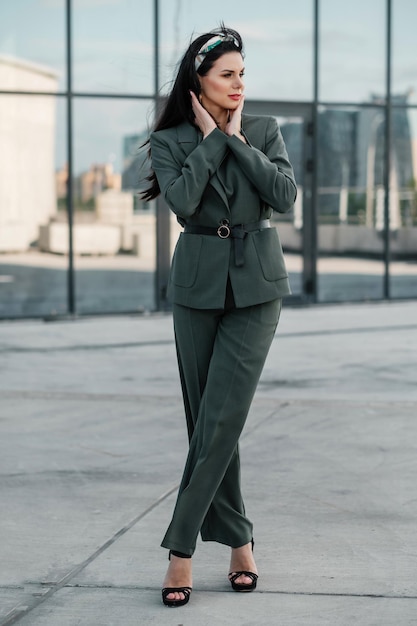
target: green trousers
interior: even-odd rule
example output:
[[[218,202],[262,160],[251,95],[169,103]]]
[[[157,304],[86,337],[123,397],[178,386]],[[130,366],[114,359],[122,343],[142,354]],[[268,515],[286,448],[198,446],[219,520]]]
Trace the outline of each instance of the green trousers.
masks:
[[[161,545],[188,555],[193,555],[199,531],[203,541],[215,541],[234,547],[244,545],[252,540],[252,525],[246,516],[240,486],[239,440],[277,325],[281,309],[281,298],[266,303],[239,309],[226,301],[225,308],[220,310],[194,309],[174,304],[174,326],[178,359],[190,445],[187,459],[172,519]]]

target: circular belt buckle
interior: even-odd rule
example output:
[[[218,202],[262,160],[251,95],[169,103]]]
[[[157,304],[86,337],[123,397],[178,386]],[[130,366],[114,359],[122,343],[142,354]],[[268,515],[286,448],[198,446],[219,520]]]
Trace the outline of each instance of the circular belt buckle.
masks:
[[[229,237],[231,233],[228,220],[224,219],[221,224],[217,230],[217,234],[220,238],[224,239]]]

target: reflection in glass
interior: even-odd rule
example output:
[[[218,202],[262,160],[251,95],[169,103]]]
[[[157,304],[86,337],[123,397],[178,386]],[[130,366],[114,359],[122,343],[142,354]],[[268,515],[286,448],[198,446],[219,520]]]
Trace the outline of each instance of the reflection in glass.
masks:
[[[9,2],[2,2],[0,10],[0,89],[14,91],[51,91],[62,90],[66,88],[65,41],[65,0],[55,0],[51,3],[40,0],[14,0]]]
[[[75,254],[77,310],[81,313],[136,311],[154,309],[155,233],[155,218],[153,205],[142,202],[138,196],[146,171],[146,149],[139,148],[148,136],[147,120],[150,113],[150,102],[116,99],[90,99],[82,98],[74,101],[74,244]]]
[[[385,95],[385,8],[386,4],[385,0],[352,0],[348,2],[336,2],[332,0],[320,0],[320,71],[319,99],[323,101],[356,102],[369,102],[372,94]]]
[[[65,109],[62,101],[51,96],[2,95],[0,101],[0,317],[21,316],[37,316],[66,313],[67,299],[66,285],[68,260],[64,255],[57,256],[48,249],[48,226],[58,220],[66,226],[65,182],[63,197],[59,204],[56,183],[56,167],[62,168],[63,162],[56,161],[57,155],[65,155],[65,146],[60,145],[65,124]]]
[[[303,239],[302,233],[303,223],[304,177],[304,148],[305,126],[304,119],[300,117],[279,117],[278,121],[286,146],[290,161],[293,167],[297,184],[297,196],[294,208],[286,214],[273,213],[273,220],[278,230],[282,246],[285,254],[285,258],[290,280],[292,294],[298,296],[302,294],[302,283],[303,261],[302,253]]]
[[[190,0],[175,2],[168,0],[161,0],[161,82],[165,87],[164,92],[168,91],[177,62],[188,47],[191,38],[218,27],[221,18],[226,25],[239,31],[245,44],[246,90],[247,97],[254,99],[262,98],[270,100],[311,100],[313,95],[312,78],[313,36],[313,0],[300,0],[290,3],[283,0],[259,0],[255,3],[236,1],[212,0],[204,5]]]
[[[392,89],[394,94],[400,94],[407,95],[410,103],[415,104],[417,101],[417,76],[415,62],[417,54],[416,24],[417,22],[417,3],[406,0],[395,0],[392,4]]]
[[[382,298],[384,266],[382,260],[383,247],[384,181],[384,144],[385,120],[383,108],[322,108],[319,114],[318,209],[319,263],[319,300],[350,300]]]
[[[152,94],[153,87],[153,0],[142,0],[136,3],[129,0],[120,0],[109,2],[103,2],[80,0],[73,0],[73,85],[75,91],[81,91],[105,93],[129,93]]]
[[[391,296],[397,298],[417,297],[417,110],[400,107],[394,107],[392,112],[393,142],[391,154],[390,206],[391,224],[391,239],[390,246],[391,252],[390,275]]]

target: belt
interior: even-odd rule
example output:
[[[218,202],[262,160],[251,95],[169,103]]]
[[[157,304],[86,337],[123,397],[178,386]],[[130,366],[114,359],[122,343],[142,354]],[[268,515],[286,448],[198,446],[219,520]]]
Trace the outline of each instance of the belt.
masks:
[[[184,233],[217,236],[222,239],[230,238],[234,239],[235,261],[235,265],[239,267],[244,265],[243,240],[249,232],[257,231],[268,228],[271,228],[270,220],[268,219],[250,223],[248,224],[241,224],[230,227],[228,219],[223,219],[221,223],[218,227],[212,227],[193,225],[185,225],[184,229]]]

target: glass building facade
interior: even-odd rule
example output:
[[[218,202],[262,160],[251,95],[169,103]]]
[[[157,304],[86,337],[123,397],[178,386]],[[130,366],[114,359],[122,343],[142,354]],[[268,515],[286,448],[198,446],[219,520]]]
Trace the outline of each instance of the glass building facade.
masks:
[[[203,6],[188,0],[16,0],[0,3],[0,318],[51,317],[76,314],[130,313],[168,309],[166,290],[171,256],[180,228],[162,200],[145,205],[138,196],[146,170],[146,140],[161,98],[168,92],[177,62],[193,36],[224,23],[240,31],[245,42],[246,88],[245,112],[276,116],[283,132],[300,191],[292,213],[275,218],[286,256],[293,292],[288,302],[335,302],[417,297],[417,40],[414,32],[417,21],[417,3],[407,0],[351,0],[350,4],[324,0],[258,0],[257,4],[215,0]]]

